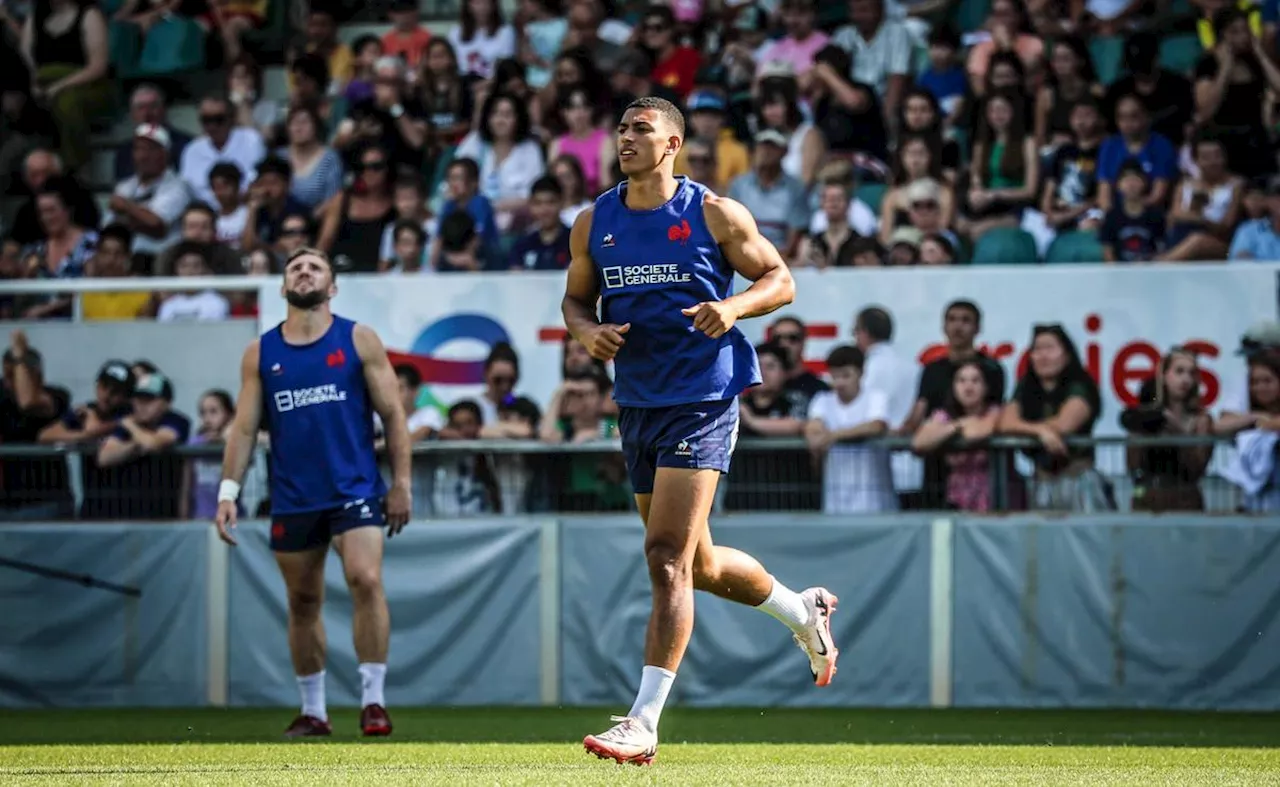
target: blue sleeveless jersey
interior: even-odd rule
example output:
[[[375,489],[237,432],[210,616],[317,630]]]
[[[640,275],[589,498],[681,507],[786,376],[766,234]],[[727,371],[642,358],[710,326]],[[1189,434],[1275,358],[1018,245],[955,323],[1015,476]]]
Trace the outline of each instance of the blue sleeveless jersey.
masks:
[[[702,204],[708,188],[681,176],[673,199],[653,211],[630,210],[625,203],[625,181],[601,195],[595,202],[589,246],[600,284],[603,323],[632,324],[615,359],[615,401],[627,407],[657,407],[734,398],[745,389],[761,382],[758,360],[751,344],[736,326],[719,339],[712,339],[692,327],[692,319],[680,312],[702,301],[722,301],[732,294],[734,271],[724,258],[705,221]]]
[[[263,418],[270,435],[271,505],[273,514],[301,513],[340,507],[355,500],[383,498],[387,491],[375,455],[371,401],[353,336],[354,322],[334,315],[331,327],[321,338],[307,345],[287,345],[280,324],[261,337],[259,369],[263,390]]]

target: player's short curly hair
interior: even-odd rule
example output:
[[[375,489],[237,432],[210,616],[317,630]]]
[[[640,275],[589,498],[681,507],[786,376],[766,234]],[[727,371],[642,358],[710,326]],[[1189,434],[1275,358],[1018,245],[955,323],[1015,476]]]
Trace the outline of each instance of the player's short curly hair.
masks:
[[[674,130],[682,140],[685,136],[685,121],[682,111],[672,102],[657,96],[644,96],[634,100],[627,105],[626,110],[637,109],[651,109],[657,111],[660,115]]]

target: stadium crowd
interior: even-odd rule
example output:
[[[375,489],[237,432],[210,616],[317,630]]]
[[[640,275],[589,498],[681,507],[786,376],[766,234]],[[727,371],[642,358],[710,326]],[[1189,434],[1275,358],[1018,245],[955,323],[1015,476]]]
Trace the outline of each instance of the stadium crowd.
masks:
[[[413,0],[384,3],[387,32],[343,40],[339,23],[349,10],[337,0],[307,5],[295,39],[284,48],[287,93],[271,96],[251,45],[254,31],[282,15],[276,0],[128,0],[101,5],[87,0],[42,0],[2,5],[0,190],[8,197],[0,276],[53,278],[271,273],[291,248],[309,242],[331,253],[349,271],[397,274],[563,268],[567,263],[567,227],[594,195],[617,180],[611,127],[635,95],[660,94],[685,107],[690,129],[677,169],[745,203],[787,260],[796,267],[1108,260],[1120,262],[1274,258],[1280,246],[1280,181],[1275,181],[1276,0],[1257,7],[1244,0],[1057,3],[1010,0],[856,0],[819,9],[813,0],[611,5],[602,0],[524,0],[512,15],[492,0],[465,0],[445,34],[431,34]],[[92,318],[214,319],[253,312],[253,304],[207,291],[174,307],[137,295],[100,298],[85,316]],[[197,93],[198,128],[179,128],[169,119],[160,83],[185,67],[158,55],[197,52],[223,83]],[[84,181],[96,128],[110,121],[119,82],[127,84],[130,137],[114,151],[114,187],[98,200]],[[32,318],[66,315],[65,298],[5,304],[10,313]]]
[[[954,509],[980,513],[1011,510],[1106,511],[1118,508],[1114,479],[1100,470],[1096,448],[1070,439],[1091,436],[1103,409],[1100,394],[1068,333],[1059,325],[1034,326],[1028,365],[1008,396],[1004,368],[977,347],[982,311],[970,301],[955,301],[941,315],[947,354],[920,366],[894,349],[892,315],[874,306],[857,314],[852,344],[838,345],[827,356],[825,380],[803,363],[807,326],[793,315],[776,319],[758,350],[763,384],[745,392],[739,405],[740,431],[748,439],[792,438],[793,443],[738,453],[723,502],[728,511],[812,510],[853,513]],[[172,382],[153,363],[109,360],[99,368],[94,400],[76,406],[65,389],[44,380],[42,355],[18,329],[4,352],[0,405],[0,445],[78,446],[78,485],[66,455],[0,457],[0,518],[168,519],[211,516],[221,475],[220,448],[236,405],[228,392],[213,389],[198,396],[195,420],[180,412]],[[412,441],[476,442],[474,449],[414,458],[415,515],[452,517],[491,513],[628,510],[632,504],[621,455],[605,441],[619,436],[608,370],[572,338],[564,339],[560,384],[544,407],[519,393],[520,360],[510,345],[497,344],[484,362],[484,391],[447,407],[420,406],[421,376],[410,364],[395,367]],[[1280,323],[1261,323],[1243,337],[1240,351],[1248,369],[1248,389],[1231,393],[1213,415],[1201,402],[1201,377],[1194,352],[1175,346],[1119,422],[1132,436],[1235,436],[1237,450],[1220,476],[1240,489],[1240,511],[1280,511]],[[1124,461],[1132,508],[1144,511],[1206,510],[1202,488],[1214,446],[1198,444],[1129,447]],[[584,444],[588,453],[494,452],[495,441],[540,441],[547,445]],[[983,443],[996,435],[1029,438],[1026,477],[1014,467],[1013,452],[988,449]],[[908,439],[911,450],[892,450],[878,438]],[[183,445],[210,448],[208,452],[174,452]],[[269,516],[270,501],[259,501],[254,512]]]

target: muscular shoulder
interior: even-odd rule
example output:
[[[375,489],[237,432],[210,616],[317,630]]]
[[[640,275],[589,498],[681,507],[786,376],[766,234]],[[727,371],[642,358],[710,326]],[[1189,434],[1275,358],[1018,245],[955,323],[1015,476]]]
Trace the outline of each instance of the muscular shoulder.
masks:
[[[708,228],[716,240],[722,243],[735,239],[746,237],[755,221],[746,207],[736,200],[708,193],[703,200],[703,214]]]
[[[379,337],[374,329],[366,325],[358,323],[353,326],[352,333],[352,340],[362,361],[367,362],[372,359],[385,358],[386,352]]]

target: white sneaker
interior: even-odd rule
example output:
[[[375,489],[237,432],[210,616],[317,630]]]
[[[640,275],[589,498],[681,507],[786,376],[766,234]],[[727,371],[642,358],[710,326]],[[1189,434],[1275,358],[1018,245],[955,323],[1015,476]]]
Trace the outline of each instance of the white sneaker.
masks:
[[[614,759],[618,764],[631,763],[637,765],[651,764],[656,756],[657,748],[657,732],[650,731],[638,718],[612,716],[611,720],[619,723],[600,735],[587,735],[583,742],[586,750],[601,759]]]
[[[830,627],[830,615],[835,614],[838,598],[824,588],[814,587],[802,591],[801,595],[809,611],[809,623],[802,631],[795,634],[794,639],[807,655],[816,685],[820,687],[829,685],[836,671],[836,662],[839,654],[832,637]]]

